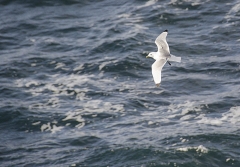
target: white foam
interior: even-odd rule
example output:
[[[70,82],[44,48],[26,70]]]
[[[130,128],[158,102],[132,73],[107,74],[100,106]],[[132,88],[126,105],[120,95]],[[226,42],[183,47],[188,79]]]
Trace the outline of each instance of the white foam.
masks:
[[[83,101],[88,99],[90,98],[86,97],[86,93],[82,92],[78,92],[80,93],[77,93],[76,98],[76,100]],[[75,92],[76,92],[76,91],[75,90]]]
[[[201,145],[197,147],[196,151],[199,152],[204,153],[208,153],[209,150],[205,147]]]
[[[196,106],[194,101],[186,101],[183,103],[177,104],[177,105],[173,103],[169,105],[168,110],[168,112],[175,113],[179,113],[180,111],[182,115],[186,115],[190,111],[194,110],[195,111],[201,111],[201,107],[200,106]]]
[[[181,148],[176,149],[179,151],[186,152],[191,149],[193,148],[191,147],[192,148],[188,147],[185,147]]]
[[[37,42],[36,41],[36,40],[32,38],[29,40],[33,43]]]
[[[61,100],[57,97],[54,97],[50,98],[47,102],[43,103],[39,103],[31,104],[29,105],[29,109],[45,109],[43,108],[48,109],[58,107],[60,106],[60,102],[59,101]]]
[[[207,124],[211,125],[220,126],[222,123],[222,121],[217,118],[205,117],[203,117],[203,118],[197,121],[197,123],[202,124]],[[201,114],[204,115],[206,114]]]
[[[235,160],[231,158],[227,158],[226,161],[226,162],[233,161]]]
[[[78,125],[74,126],[79,129],[85,126],[85,122],[81,122],[83,123],[79,123]]]
[[[118,112],[123,113],[125,110],[124,105],[114,102],[107,101],[106,99],[102,100],[101,99],[95,100],[92,99],[87,96],[87,92],[89,91],[89,88],[82,85],[86,84],[90,84],[102,87],[105,87],[114,81],[111,79],[104,78],[95,83],[96,75],[79,75],[75,74],[67,75],[57,74],[53,75],[45,74],[48,79],[39,81],[39,80],[32,78],[27,78],[15,80],[16,87],[25,88],[21,90],[32,94],[33,100],[26,101],[26,105],[28,105],[29,109],[35,112],[52,112],[52,108],[60,108],[62,103],[66,104],[63,97],[69,96],[73,99],[74,107],[79,108],[78,110],[66,112],[63,108],[53,111],[59,112],[59,114],[66,113],[66,116],[61,121],[74,120],[78,122],[75,128],[81,128],[85,126],[85,121],[81,115],[85,113],[89,113],[94,114],[93,117],[96,117],[98,113],[109,113]],[[58,125],[60,124],[55,121],[43,124],[40,121],[32,123],[34,125],[41,125],[40,130],[43,132],[50,132],[55,133],[63,129],[63,127]],[[72,123],[66,122],[65,126],[69,126]],[[64,64],[58,64],[57,67],[58,68]],[[36,97],[37,100],[33,99]],[[51,63],[56,63],[55,61]]]
[[[231,107],[229,111],[224,112],[223,114],[219,114],[214,117],[212,113],[206,114],[201,112],[204,107],[208,108],[208,105],[203,101],[196,102],[192,101],[185,101],[184,103],[176,104],[173,103],[168,106],[168,111],[166,111],[170,114],[165,118],[171,119],[181,117],[178,119],[182,121],[179,123],[189,123],[197,125],[198,124],[203,124],[215,126],[221,127],[220,126],[226,125],[226,127],[235,127],[238,125],[240,126],[240,106]],[[189,114],[189,112],[193,112],[193,114]],[[236,126],[232,126],[232,125],[236,125]]]
[[[110,64],[110,65],[118,62],[118,60],[109,60],[105,59],[104,62],[102,62],[99,66],[99,71],[100,71],[106,66]]]
[[[121,104],[114,104],[110,102],[106,102],[101,100],[88,100],[87,102],[83,104],[84,108],[84,111],[87,112],[92,113],[94,111],[95,113],[110,112],[108,111],[113,112],[124,112],[125,110],[123,105]]]
[[[55,74],[57,75],[49,75],[49,80],[41,81],[41,83],[37,80],[31,78],[23,79],[19,79],[15,81],[15,84],[19,87],[25,87],[29,88],[24,90],[29,93],[30,93],[34,96],[42,96],[46,90],[53,92],[51,99],[54,96],[58,97],[56,96],[64,95],[71,96],[75,94],[75,92],[81,92],[88,91],[88,89],[84,88],[80,90],[76,89],[76,91],[75,91],[74,87],[77,85],[83,85],[84,83],[88,83],[95,82],[91,79],[88,79],[93,77],[93,75],[87,75],[89,76],[81,75],[81,76],[73,74],[69,76],[62,76],[59,74]],[[82,100],[86,100],[84,92],[83,94],[77,94],[77,99]],[[102,83],[106,83],[109,81],[105,79]],[[74,90],[69,92],[69,88],[70,89]]]
[[[233,5],[233,6],[226,15],[225,18],[226,19],[228,20],[226,21],[230,21],[233,17],[234,19],[239,12],[240,10],[240,5],[237,1],[237,3]]]
[[[78,71],[84,69],[84,64],[80,64],[80,65],[74,68],[73,71]]]
[[[59,131],[61,131],[61,129],[65,128],[61,126],[52,125],[52,127],[50,122],[46,124],[44,124],[42,125],[40,129],[41,129],[41,132],[47,131],[51,131],[51,133],[55,133]]]
[[[229,108],[231,109],[227,112],[222,114],[222,116],[221,121],[226,122],[228,122],[232,124],[239,125],[240,125],[240,106],[236,106],[236,107]]]
[[[237,128],[237,126],[240,126],[240,106],[238,106],[230,108],[230,110],[222,114],[221,117],[216,118],[209,116],[205,114],[201,114],[197,117],[194,119],[198,119],[197,123],[201,124],[205,124],[217,126],[225,125],[226,127]]]
[[[120,18],[128,18],[132,15],[125,13],[123,14],[121,14],[116,17]]]
[[[57,62],[55,61],[51,61],[50,64],[55,64]]]
[[[41,129],[42,133],[44,131],[50,131],[51,130],[51,126],[50,123],[46,123],[48,124],[43,124],[40,129]]]
[[[182,138],[180,138],[181,142],[183,143],[189,141],[189,140]]]
[[[53,38],[47,37],[49,38],[44,39],[44,42],[47,43],[58,43],[56,42],[58,41]]]
[[[177,148],[178,151],[181,151],[186,152],[190,150],[196,150],[196,152],[203,153],[208,153],[209,149],[208,149],[205,147],[201,145],[200,145],[196,147],[187,147]]]
[[[152,121],[148,121],[148,125],[151,125],[155,123]]]
[[[158,0],[150,0],[148,1],[143,5],[137,7],[137,8],[141,8],[150,6],[154,5],[157,1]]]
[[[191,120],[195,118],[195,115],[186,115],[182,117],[181,116],[180,120],[183,121]]]
[[[64,67],[66,65],[63,63],[57,63],[55,69],[58,69]]]
[[[81,123],[85,121],[82,117],[80,112],[73,111],[75,112],[70,111],[66,113],[67,117],[61,120],[63,121],[72,120],[76,120],[76,121]]]
[[[57,97],[53,97],[49,99],[47,103],[47,105],[50,105],[52,107],[59,107],[60,106],[59,101],[61,100]]]
[[[52,122],[53,124],[57,124],[59,122],[57,120],[53,120]]]
[[[42,122],[40,121],[32,123],[32,125],[38,125]]]
[[[65,127],[53,125],[51,131],[53,133],[57,133],[55,132],[62,131],[60,130],[64,128]]]

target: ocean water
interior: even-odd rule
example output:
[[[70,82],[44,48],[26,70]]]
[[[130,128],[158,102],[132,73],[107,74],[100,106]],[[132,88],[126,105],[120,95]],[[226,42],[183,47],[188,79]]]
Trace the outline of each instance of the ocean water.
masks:
[[[139,0],[128,1],[102,0],[97,1],[87,0],[23,0],[0,0],[0,135],[0,166],[5,167],[75,167],[87,166],[92,167],[131,167],[223,167],[240,167],[240,27],[240,4],[238,0],[227,1],[211,0],[151,0],[147,1]],[[167,28],[169,32],[167,39],[172,54],[183,57],[181,63],[172,62],[170,67],[167,63],[162,70],[162,82],[159,88],[155,86],[151,73],[151,66],[154,60],[146,58],[147,53],[158,50],[154,42],[157,36]]]

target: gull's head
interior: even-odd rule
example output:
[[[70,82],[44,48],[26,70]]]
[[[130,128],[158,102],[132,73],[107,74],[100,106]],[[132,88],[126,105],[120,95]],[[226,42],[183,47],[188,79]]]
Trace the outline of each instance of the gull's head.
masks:
[[[149,57],[154,58],[154,54],[155,53],[151,52],[145,57],[147,58],[151,58]]]

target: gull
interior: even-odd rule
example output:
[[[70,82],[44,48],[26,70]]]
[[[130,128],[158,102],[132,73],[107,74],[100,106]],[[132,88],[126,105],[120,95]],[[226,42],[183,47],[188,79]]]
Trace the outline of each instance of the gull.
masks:
[[[169,65],[171,65],[169,61],[181,62],[181,57],[177,57],[171,54],[170,55],[170,50],[167,42],[166,39],[168,32],[168,30],[166,30],[160,34],[156,39],[155,42],[158,48],[158,51],[156,52],[150,52],[146,58],[151,57],[156,60],[152,65],[152,73],[154,81],[157,87],[159,87],[161,82],[161,71],[166,62],[168,62]]]

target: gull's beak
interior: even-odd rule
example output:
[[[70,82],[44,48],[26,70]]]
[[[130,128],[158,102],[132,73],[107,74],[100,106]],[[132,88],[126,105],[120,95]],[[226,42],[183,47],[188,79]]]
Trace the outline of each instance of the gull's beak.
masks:
[[[149,58],[151,56],[147,55],[146,58]]]

